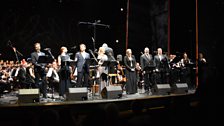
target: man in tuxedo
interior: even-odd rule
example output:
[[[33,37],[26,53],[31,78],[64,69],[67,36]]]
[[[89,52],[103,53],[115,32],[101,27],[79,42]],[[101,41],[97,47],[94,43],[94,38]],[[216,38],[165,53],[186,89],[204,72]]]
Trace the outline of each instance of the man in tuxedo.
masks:
[[[154,60],[156,69],[155,69],[157,73],[157,77],[156,77],[157,79],[157,83],[168,83],[168,73],[169,71],[168,58],[165,54],[163,54],[162,48],[158,48],[157,50],[157,54],[154,56]]]
[[[89,65],[88,61],[90,58],[90,54],[85,51],[86,49],[86,45],[84,44],[80,44],[80,51],[75,54],[75,59],[77,70],[77,87],[88,87],[89,85],[88,86],[89,74]],[[82,81],[83,79],[84,77],[84,82]]]
[[[144,80],[144,88],[146,92],[148,92],[150,87],[151,89],[153,85],[154,84],[152,76],[153,74],[153,69],[154,71],[153,67],[155,67],[155,65],[152,55],[149,53],[150,51],[148,47],[147,46],[144,50],[144,55],[143,53],[140,57],[140,63],[143,71],[144,77],[143,76]]]
[[[35,86],[39,88],[40,88],[41,93],[43,94],[43,98],[47,98],[47,88],[46,75],[45,66],[42,66],[42,65],[38,63],[39,56],[45,56],[45,53],[41,51],[41,44],[39,43],[35,43],[34,46],[35,51],[31,53],[31,57],[32,63],[34,66],[35,82]]]

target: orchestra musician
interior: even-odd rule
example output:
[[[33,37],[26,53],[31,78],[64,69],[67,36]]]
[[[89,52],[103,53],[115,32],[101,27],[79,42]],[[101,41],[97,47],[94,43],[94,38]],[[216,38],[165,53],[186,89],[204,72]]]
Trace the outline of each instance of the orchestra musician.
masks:
[[[195,86],[192,82],[193,78],[193,72],[192,74],[193,70],[193,65],[192,67],[193,63],[192,60],[189,58],[187,52],[184,52],[182,58],[180,62],[181,70],[181,77],[180,81],[188,84],[189,89],[191,89],[195,88]]]
[[[179,56],[178,56],[174,54],[170,54],[169,57],[168,61],[170,70],[170,77],[169,81],[171,86],[174,86],[175,83],[180,82],[180,67],[181,69],[180,64],[180,60]]]
[[[126,88],[126,93],[129,94],[133,94],[137,93],[137,85],[136,70],[135,71],[136,64],[136,60],[134,55],[132,55],[132,51],[131,49],[127,49],[126,52],[126,56],[124,58],[124,63],[126,71],[125,73],[126,75],[127,80],[126,83],[125,90]]]
[[[32,66],[29,66],[32,64],[28,64],[24,59],[21,61],[21,63],[18,73],[17,78],[22,89],[23,88],[30,88],[34,87],[35,81],[34,82],[35,76],[33,73]]]
[[[138,88],[141,89],[142,89],[142,85],[143,87],[142,83],[143,84],[142,82],[143,78],[142,74],[142,70],[141,66],[139,62],[136,62],[136,68],[135,66],[136,71],[137,83]]]
[[[110,62],[108,65],[108,73],[111,74],[116,74],[116,72],[115,68],[117,64],[113,64],[116,63],[116,59],[114,57],[114,52],[112,48],[108,46],[108,44],[107,43],[103,43],[102,47],[105,48],[105,54],[106,54],[108,58],[108,62],[109,60]],[[115,83],[116,78],[115,80],[116,77],[112,76],[111,79],[112,83]],[[113,62],[115,63],[112,63]]]
[[[52,93],[52,98],[54,98],[54,96],[53,96],[56,89],[59,93],[59,84],[60,80],[59,75],[59,68],[56,58],[49,66],[48,71],[47,69],[47,73],[46,75],[49,87],[51,89]]]
[[[40,89],[40,91],[43,95],[44,100],[46,97],[47,99],[47,89],[46,74],[45,67],[38,63],[38,60],[39,56],[45,56],[45,53],[41,51],[41,44],[38,42],[34,44],[34,47],[35,51],[31,53],[31,57],[32,63],[34,66],[35,82],[36,87],[39,87]]]
[[[72,71],[70,66],[69,61],[71,61],[70,57],[67,53],[67,47],[62,46],[60,50],[61,52],[59,56],[58,57],[59,73],[60,82],[59,83],[59,98],[62,100],[64,100],[66,96],[64,95],[69,92],[68,91],[68,90],[71,86],[71,77],[70,79]]]
[[[90,86],[88,85],[89,77],[89,64],[85,61],[90,59],[90,54],[85,51],[86,49],[86,45],[84,44],[80,44],[79,47],[80,47],[80,51],[76,53],[75,58],[76,65],[77,69],[77,87],[86,87]],[[82,81],[83,79],[84,77],[84,81]]]
[[[152,74],[153,76],[153,72],[155,65],[152,55],[151,56],[150,51],[148,47],[147,46],[144,50],[144,54],[141,55],[140,59],[140,63],[143,71],[144,85],[145,92],[148,92],[150,88],[151,89],[153,85],[154,84]]]

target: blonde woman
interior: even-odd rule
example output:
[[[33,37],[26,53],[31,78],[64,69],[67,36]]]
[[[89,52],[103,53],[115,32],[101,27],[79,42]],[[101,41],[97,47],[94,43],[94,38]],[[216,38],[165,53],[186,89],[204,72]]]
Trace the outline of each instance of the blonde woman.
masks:
[[[136,67],[136,60],[134,55],[132,55],[132,51],[131,49],[127,49],[126,52],[126,57],[125,55],[124,60],[125,70],[126,68],[125,74],[127,79],[125,87],[127,95],[128,94],[133,94],[137,93],[137,79],[135,67]]]
[[[107,82],[108,67],[107,66],[103,66],[101,65],[105,62],[103,61],[108,61],[108,57],[105,53],[105,49],[104,47],[100,47],[99,49],[97,58],[99,62],[98,63],[99,66],[97,70],[98,70],[97,73],[98,73],[100,90],[101,92],[103,88],[106,87],[107,83]]]

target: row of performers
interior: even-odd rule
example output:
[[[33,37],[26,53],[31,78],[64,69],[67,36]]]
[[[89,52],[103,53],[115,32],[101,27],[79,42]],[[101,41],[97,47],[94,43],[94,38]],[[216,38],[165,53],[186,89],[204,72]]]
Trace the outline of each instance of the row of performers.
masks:
[[[162,49],[158,47],[157,55],[153,56],[150,54],[150,50],[146,47],[144,50],[144,54],[141,55],[140,59],[140,63],[137,62],[133,54],[131,49],[127,49],[125,57],[123,58],[123,62],[115,60],[112,47],[111,49],[105,42],[99,49],[96,58],[94,52],[90,51],[90,53],[86,52],[86,44],[79,44],[80,49],[75,55],[74,60],[71,60],[66,47],[61,47],[60,51],[60,55],[56,58],[50,57],[53,59],[51,63],[44,63],[43,61],[39,62],[39,57],[47,55],[41,51],[41,43],[35,43],[34,45],[35,51],[31,55],[31,61],[28,65],[26,61],[22,61],[20,66],[16,73],[16,77],[19,83],[22,88],[28,88],[25,86],[34,87],[39,87],[42,94],[43,94],[43,98],[47,98],[47,88],[49,83],[52,87],[58,85],[60,99],[64,99],[66,97],[66,93],[69,87],[72,87],[72,82],[74,82],[76,87],[91,87],[90,79],[93,75],[91,71],[94,71],[94,84],[99,84],[99,93],[104,87],[109,85],[108,75],[112,73],[117,75],[115,79],[116,82],[111,83],[123,83],[124,88],[127,94],[137,93],[137,88],[144,83],[144,88],[146,92],[151,88],[153,88],[153,85],[157,83],[167,83],[186,82],[192,87],[192,80],[191,75],[192,68],[187,65],[192,63],[185,52],[181,60],[177,60],[173,54],[169,57],[163,54]],[[92,70],[89,63],[86,62],[90,59],[91,55],[92,55],[97,63]],[[111,66],[103,65],[107,61],[115,61],[118,63]]]

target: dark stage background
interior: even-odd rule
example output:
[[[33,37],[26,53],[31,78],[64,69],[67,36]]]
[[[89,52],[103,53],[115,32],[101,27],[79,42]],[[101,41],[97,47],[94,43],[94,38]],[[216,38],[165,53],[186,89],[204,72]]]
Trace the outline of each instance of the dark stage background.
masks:
[[[114,49],[115,55],[120,54],[125,55],[126,43],[126,26],[127,0],[8,0],[1,3],[0,8],[0,59],[9,60],[16,60],[15,54],[9,43],[10,40],[13,46],[24,55],[19,57],[19,59],[25,58],[29,58],[30,54],[33,50],[33,43],[38,42],[42,43],[42,48],[51,48],[52,52],[55,57],[59,54],[59,50],[61,46],[67,46],[70,52],[74,53],[78,50],[78,45],[81,43],[85,43],[88,49],[94,49],[93,44],[94,30],[93,25],[79,24],[79,22],[88,22],[92,23],[96,21],[101,21],[98,23],[110,26],[111,27],[96,26],[95,47],[97,49],[105,42]],[[181,54],[186,51],[192,60],[195,61],[196,55],[196,20],[195,16],[196,14],[196,0],[185,0],[184,2],[179,0],[129,0],[129,15],[128,48],[132,49],[134,54],[138,60],[145,47],[147,46],[151,49],[151,53],[154,53],[158,47],[162,47],[165,53],[170,47],[170,53],[176,53]],[[220,18],[223,11],[224,2],[221,0],[208,1],[198,0],[199,48],[199,52],[203,52],[208,61],[213,75],[218,74],[216,53],[217,47],[220,47],[219,43],[223,40],[222,24],[224,19]],[[168,17],[170,17],[170,24],[168,24]],[[71,49],[74,45],[77,49]],[[168,32],[170,32],[170,36],[168,36]],[[167,42],[169,38],[170,43]]]
[[[94,36],[93,27],[90,25],[77,24],[80,22],[93,22],[99,20],[101,24],[109,25],[110,27],[105,27],[97,26],[96,31],[96,41],[95,46],[97,49],[105,42],[114,49],[115,55],[120,54],[125,55],[126,43],[126,24],[127,0],[6,0],[1,2],[0,7],[0,59],[9,60],[16,60],[15,54],[9,44],[9,40],[16,49],[24,55],[18,58],[29,58],[30,54],[33,50],[33,44],[38,41],[42,44],[42,48],[51,48],[53,55],[57,57],[61,46],[67,46],[70,52],[77,52],[79,43],[85,43],[88,49],[93,49],[93,44],[92,37]],[[208,67],[206,71],[206,83],[200,85],[200,93],[202,97],[202,102],[205,107],[205,115],[203,112],[202,117],[207,116],[202,120],[210,119],[216,121],[216,112],[223,114],[220,110],[223,106],[223,102],[220,101],[223,92],[221,74],[223,70],[222,53],[223,49],[221,45],[224,40],[223,35],[223,26],[224,18],[222,18],[224,10],[224,0],[147,0],[130,0],[128,40],[128,48],[132,49],[134,54],[138,60],[145,47],[148,46],[154,54],[157,47],[162,47],[166,53],[169,46],[171,54],[179,52],[181,54],[186,51],[192,60],[196,61],[196,12],[196,1],[198,1],[198,26],[199,30],[198,35],[199,44],[198,51],[204,53],[208,63]],[[77,48],[72,50],[72,46],[77,46]],[[170,24],[168,24],[168,17],[170,17]],[[168,36],[169,30],[171,35]],[[119,40],[118,44],[115,40]]]
[[[78,51],[78,46],[80,43],[85,43],[88,49],[93,49],[94,45],[93,41],[94,35],[94,30],[93,25],[79,24],[79,22],[84,22],[93,23],[96,21],[101,21],[98,23],[110,26],[110,28],[96,25],[95,40],[95,48],[97,49],[104,43],[106,43],[114,49],[115,55],[120,54],[124,55],[126,47],[126,24],[127,4],[127,0],[52,0],[9,0],[1,4],[0,17],[0,40],[1,42],[0,47],[1,59],[10,60],[16,60],[15,54],[10,46],[8,46],[9,41],[11,41],[13,47],[16,47],[17,51],[21,52],[24,55],[19,57],[20,61],[23,58],[28,58],[33,50],[33,44],[38,41],[42,44],[42,48],[51,48],[53,55],[57,56],[59,53],[60,46],[67,46],[70,52],[74,52]],[[134,54],[138,60],[145,46],[147,46],[153,51],[155,51],[157,47],[161,47],[167,52],[167,35],[168,19],[167,21],[168,13],[168,0],[130,0],[129,19],[129,37],[128,48],[132,49]],[[69,48],[74,46],[77,46],[75,50]],[[120,42],[116,42],[117,39]]]

